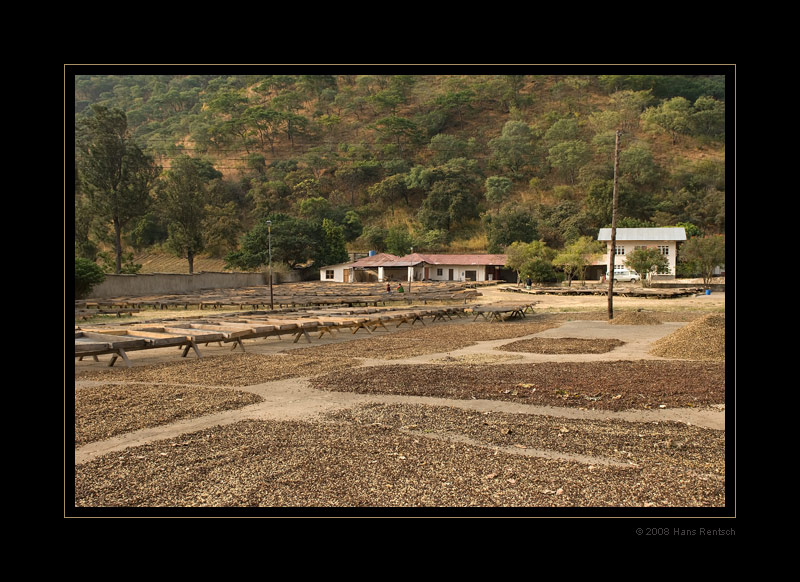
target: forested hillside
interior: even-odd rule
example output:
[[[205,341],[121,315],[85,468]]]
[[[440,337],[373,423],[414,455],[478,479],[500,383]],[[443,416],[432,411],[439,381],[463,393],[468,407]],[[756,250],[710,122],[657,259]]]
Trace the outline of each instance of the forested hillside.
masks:
[[[274,261],[293,267],[330,264],[346,260],[348,251],[426,252],[500,252],[514,241],[540,241],[557,251],[583,236],[596,237],[599,228],[610,226],[615,132],[621,130],[618,226],[687,226],[690,234],[725,234],[725,76],[721,75],[294,75],[131,75],[75,75],[76,163],[75,190],[75,255],[112,265],[117,236],[124,253],[161,249],[189,259],[202,255],[226,259],[231,268],[255,269],[267,263],[269,230]],[[102,171],[117,145],[124,184],[109,185]],[[120,270],[136,270],[123,253],[115,266]],[[105,190],[116,188],[113,204]]]

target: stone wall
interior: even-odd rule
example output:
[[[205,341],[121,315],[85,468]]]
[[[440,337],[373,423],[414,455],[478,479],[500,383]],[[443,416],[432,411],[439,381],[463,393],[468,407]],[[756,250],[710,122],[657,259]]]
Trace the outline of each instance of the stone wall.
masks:
[[[94,287],[90,293],[91,298],[108,298],[112,297],[173,294],[195,293],[206,289],[224,289],[259,286],[268,284],[268,278],[265,273],[238,273],[203,272],[192,274],[183,274],[161,273],[125,275],[107,274],[104,282]],[[282,273],[282,279],[288,277]],[[276,276],[275,283],[279,282]]]

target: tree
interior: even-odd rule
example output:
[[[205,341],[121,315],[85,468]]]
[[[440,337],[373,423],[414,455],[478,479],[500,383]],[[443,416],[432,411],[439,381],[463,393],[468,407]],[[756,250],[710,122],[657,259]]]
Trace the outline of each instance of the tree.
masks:
[[[725,264],[725,235],[714,235],[713,236],[697,237],[691,238],[681,245],[679,259],[683,263],[692,271],[701,273],[706,288],[710,283],[715,268]]]
[[[87,297],[91,290],[97,285],[103,282],[105,278],[105,274],[100,266],[90,260],[76,256],[75,263],[75,299]]]
[[[399,226],[395,226],[388,229],[385,239],[386,252],[401,257],[409,254],[413,241],[411,236],[405,228]]]
[[[555,251],[551,249],[542,241],[533,241],[529,243],[523,243],[518,241],[513,243],[506,248],[507,261],[506,266],[516,271],[518,276],[518,282],[524,277],[529,277],[535,282],[542,282],[555,279],[555,273],[553,269],[552,262],[555,256]]]
[[[256,136],[262,149],[268,145],[273,155],[275,154],[274,144],[286,121],[286,114],[263,106],[256,106],[248,109],[242,114],[241,119],[246,125],[251,133]]]
[[[468,157],[471,149],[471,143],[451,135],[439,133],[431,139],[428,148],[432,155],[432,161],[437,164],[442,164],[451,159]]]
[[[592,152],[588,144],[580,140],[571,140],[559,143],[549,148],[548,153],[548,161],[553,168],[562,175],[562,177],[570,183],[574,183],[580,169],[590,160]]]
[[[160,171],[151,157],[145,154],[138,146],[131,142],[125,113],[120,110],[112,110],[94,104],[91,108],[94,114],[78,124],[76,135],[76,166],[80,190],[87,195],[93,213],[101,220],[113,226],[116,261],[116,273],[120,273],[122,266],[122,232],[131,221],[144,215],[150,203],[150,192]]]
[[[189,274],[193,273],[193,262],[196,255],[204,250],[207,241],[208,227],[206,220],[208,213],[206,206],[208,202],[208,185],[211,180],[220,178],[221,174],[208,163],[185,155],[175,160],[171,169],[167,172],[163,184],[158,193],[158,202],[163,218],[167,224],[168,234],[167,245],[177,256],[187,258],[189,267]]]
[[[406,176],[403,174],[394,174],[373,185],[369,186],[367,190],[369,197],[386,205],[394,212],[394,204],[400,200],[404,200],[407,206],[410,206],[409,197],[409,190],[406,183]]]
[[[558,266],[564,270],[569,286],[575,276],[580,275],[581,279],[585,279],[585,272],[587,267],[603,254],[604,250],[602,243],[588,236],[583,236],[567,246],[564,250],[558,253],[553,260],[554,265]]]
[[[428,193],[418,213],[418,218],[425,230],[449,230],[453,226],[478,217],[478,206],[480,191],[479,170],[477,164],[473,161],[457,157],[440,166],[429,167],[415,166],[407,175],[407,186],[411,189],[419,189]]]
[[[694,134],[715,138],[720,138],[724,137],[725,131],[725,103],[717,100],[709,96],[701,96],[695,102],[690,118],[690,123]]]
[[[312,226],[308,221],[283,214],[272,214],[261,221],[243,237],[239,250],[228,254],[226,258],[227,267],[254,270],[269,264],[269,243],[271,237],[272,257],[274,262],[285,263],[292,269],[308,261],[312,256],[312,251],[319,242]],[[272,222],[271,227],[267,224],[268,220]]]
[[[511,180],[509,178],[502,176],[489,176],[485,182],[486,194],[485,194],[487,201],[493,204],[499,204],[505,201],[510,193],[513,185]]]
[[[517,121],[507,121],[504,126],[500,136],[489,141],[489,147],[492,152],[492,160],[498,167],[507,169],[512,176],[517,177],[521,176],[525,167],[532,163],[533,153],[533,134],[529,126],[523,122]]]
[[[322,244],[318,252],[315,253],[314,259],[315,265],[321,267],[327,265],[337,264],[347,262],[349,258],[345,243],[344,230],[341,226],[337,226],[332,220],[326,218],[322,220]]]
[[[528,243],[539,237],[538,222],[533,212],[527,207],[514,204],[506,204],[496,211],[484,214],[482,220],[488,243],[488,249],[489,253],[501,252],[502,248],[515,242]]]
[[[677,143],[678,137],[689,133],[691,126],[691,122],[690,118],[692,111],[692,105],[688,100],[682,97],[674,97],[655,107],[648,108],[642,115],[642,119],[649,124],[657,127],[666,132],[671,136],[673,145]]]
[[[417,125],[412,120],[397,116],[389,116],[376,121],[371,127],[377,131],[385,140],[394,142],[398,149],[402,150],[403,143],[418,144],[422,136],[422,133]]]
[[[642,275],[641,282],[642,286],[649,286],[650,282],[650,276],[655,273],[668,267],[669,262],[666,256],[657,248],[652,247],[650,248],[642,248],[636,249],[626,255],[625,264],[627,267]]]

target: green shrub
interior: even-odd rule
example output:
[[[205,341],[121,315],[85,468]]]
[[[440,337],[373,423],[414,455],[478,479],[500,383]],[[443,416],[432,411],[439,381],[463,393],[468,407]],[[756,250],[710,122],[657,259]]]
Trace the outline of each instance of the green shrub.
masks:
[[[97,285],[104,281],[105,275],[101,267],[92,261],[82,258],[75,258],[75,293],[76,299],[87,297],[91,290]]]

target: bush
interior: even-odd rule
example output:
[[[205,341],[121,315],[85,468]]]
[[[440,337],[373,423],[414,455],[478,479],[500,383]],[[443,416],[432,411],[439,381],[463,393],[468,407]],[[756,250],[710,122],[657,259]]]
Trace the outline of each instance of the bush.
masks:
[[[75,258],[75,293],[76,299],[87,297],[91,290],[97,285],[104,281],[105,275],[101,267],[92,261],[82,258]]]

